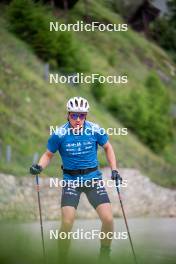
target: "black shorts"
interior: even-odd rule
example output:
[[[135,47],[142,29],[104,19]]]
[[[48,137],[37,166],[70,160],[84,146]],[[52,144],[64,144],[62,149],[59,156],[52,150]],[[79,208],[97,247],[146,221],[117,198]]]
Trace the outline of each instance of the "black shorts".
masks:
[[[84,186],[78,187],[74,186],[74,184],[68,184],[64,187],[62,187],[61,207],[67,206],[71,206],[77,209],[81,193],[84,192],[86,195],[91,205],[95,208],[99,205],[105,203],[110,203],[110,201],[108,195],[104,186],[101,186],[103,185],[98,183],[101,181],[97,181],[97,182],[93,184],[89,187]]]

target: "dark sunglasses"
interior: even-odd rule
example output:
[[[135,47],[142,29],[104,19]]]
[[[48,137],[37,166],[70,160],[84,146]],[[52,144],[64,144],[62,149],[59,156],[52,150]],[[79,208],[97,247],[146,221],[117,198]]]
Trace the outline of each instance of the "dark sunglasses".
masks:
[[[81,120],[82,120],[86,118],[86,114],[82,113],[72,113],[74,114],[70,114],[70,116],[73,120],[77,120],[79,116],[80,121]]]

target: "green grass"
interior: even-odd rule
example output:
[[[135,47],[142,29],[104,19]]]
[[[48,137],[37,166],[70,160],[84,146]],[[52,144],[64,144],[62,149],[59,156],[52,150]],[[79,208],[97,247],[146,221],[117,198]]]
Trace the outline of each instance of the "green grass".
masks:
[[[108,113],[103,103],[113,94],[117,96],[123,93],[127,93],[132,89],[137,89],[142,86],[150,71],[145,62],[146,59],[151,59],[155,69],[162,69],[165,73],[170,74],[164,61],[170,60],[166,54],[152,43],[148,42],[141,36],[130,30],[126,33],[102,33],[98,32],[94,33],[77,33],[78,38],[82,43],[91,63],[91,73],[98,72],[106,75],[113,74],[122,74],[126,73],[130,76],[128,85],[119,86],[113,85],[106,87],[107,93],[102,104],[97,104],[90,93],[90,87],[86,85],[75,87],[64,85],[50,85],[43,79],[44,69],[44,65],[33,53],[29,46],[18,39],[13,35],[7,31],[6,20],[0,19],[0,34],[3,41],[0,42],[0,93],[0,121],[1,125],[0,136],[2,144],[3,159],[0,160],[0,167],[1,171],[19,176],[24,175],[28,175],[28,169],[32,162],[33,153],[37,152],[41,155],[46,148],[46,144],[49,134],[49,126],[62,124],[66,119],[65,103],[71,96],[80,95],[86,97],[90,101],[91,107],[91,111],[89,117],[90,121],[97,122],[102,126],[106,128],[111,127],[125,127],[119,121]],[[114,136],[110,138],[118,158],[120,167],[127,167],[136,168],[140,170],[158,184],[174,188],[176,185],[176,169],[173,162],[168,162],[162,156],[158,156],[150,151],[148,147],[142,144],[136,136],[129,132],[129,136]],[[91,15],[97,19],[104,19],[111,22],[117,23],[122,20],[118,15],[109,10],[104,6],[94,1],[91,5]],[[52,176],[61,175],[60,164],[60,160],[56,156],[51,166],[43,173]],[[69,14],[69,19],[73,21],[83,16],[83,5],[80,1]],[[5,152],[5,148],[8,143],[12,146],[12,162],[8,164],[4,161]],[[101,166],[107,165],[105,157],[100,150],[99,156]],[[175,78],[172,83],[168,85],[168,89],[172,96],[176,94],[173,86]],[[167,151],[171,157],[174,151],[173,147],[168,146]]]
[[[31,227],[29,222],[29,226],[25,225],[20,225],[19,223],[11,222],[5,223],[1,221],[1,229],[0,227],[1,236],[0,245],[1,249],[0,254],[0,262],[3,264],[16,263],[37,264],[44,263],[42,252],[42,248],[40,230],[40,226],[38,222],[33,229],[29,230]],[[86,251],[81,250],[71,250],[69,256],[67,264],[79,264],[83,263],[87,264],[90,263],[94,264],[107,263],[106,260],[102,261],[98,260],[99,248],[96,244],[97,248],[97,253],[91,251],[89,241],[88,246]],[[46,252],[46,258],[45,256],[46,263],[56,264],[57,263],[65,263],[64,259],[58,261],[58,240],[49,240],[49,233],[44,229],[45,246]],[[122,249],[118,249],[117,253],[113,252],[111,259],[111,263],[114,264],[119,262],[125,264],[133,264],[134,262],[131,250],[129,245],[125,248],[120,245],[121,241],[116,242],[118,247]],[[161,259],[159,253],[154,247],[150,254],[150,264],[175,264],[175,257],[170,258],[163,255]],[[135,249],[138,260],[138,263],[144,264],[148,263],[149,252],[147,246],[148,242],[144,237],[145,244],[145,248],[139,244]],[[74,243],[76,244],[81,243],[81,240],[72,240],[72,244]],[[151,244],[149,248],[151,249]]]

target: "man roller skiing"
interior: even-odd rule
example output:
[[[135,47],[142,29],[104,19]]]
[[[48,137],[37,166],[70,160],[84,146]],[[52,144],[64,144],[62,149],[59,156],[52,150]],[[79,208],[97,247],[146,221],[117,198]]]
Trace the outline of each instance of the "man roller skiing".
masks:
[[[106,133],[102,133],[103,130],[97,124],[87,121],[86,118],[89,111],[89,104],[87,100],[81,97],[74,97],[67,102],[68,122],[63,125],[49,138],[46,151],[42,156],[38,164],[33,165],[30,169],[31,174],[35,175],[40,174],[42,170],[48,166],[54,154],[58,151],[62,159],[63,180],[68,183],[62,188],[61,207],[61,223],[60,232],[68,233],[72,228],[75,219],[75,215],[81,193],[85,193],[89,202],[95,209],[102,223],[101,231],[105,234],[109,232],[113,232],[113,216],[109,198],[104,185],[99,184],[102,178],[102,174],[98,167],[97,150],[99,145],[103,147],[110,167],[112,171],[111,179],[121,183],[122,179],[119,174],[117,167],[117,163],[113,149],[109,141]],[[111,238],[105,236],[105,238],[101,239],[100,256],[104,259],[108,259],[110,254]],[[66,240],[64,241],[60,241],[60,250],[63,257],[67,254],[69,247],[70,241]],[[69,181],[74,182],[74,180],[78,180],[78,182],[82,182],[80,186],[72,184],[69,184]],[[88,181],[90,185],[84,183]]]

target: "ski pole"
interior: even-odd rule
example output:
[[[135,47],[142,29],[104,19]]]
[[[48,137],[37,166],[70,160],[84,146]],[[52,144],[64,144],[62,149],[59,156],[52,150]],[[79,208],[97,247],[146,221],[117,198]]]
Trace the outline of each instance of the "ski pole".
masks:
[[[136,255],[134,249],[131,237],[129,230],[129,229],[125,213],[121,197],[120,192],[118,185],[118,181],[116,181],[116,187],[120,203],[124,219],[126,227],[128,234],[129,239],[131,246],[131,247],[133,254],[135,263],[138,264]]]
[[[39,211],[40,221],[41,233],[42,241],[43,255],[44,263],[46,263],[46,259],[45,248],[44,240],[43,225],[42,218],[41,205],[40,198],[39,183],[39,177],[40,176],[36,175],[36,188],[37,186],[36,191],[37,189],[38,203]]]

